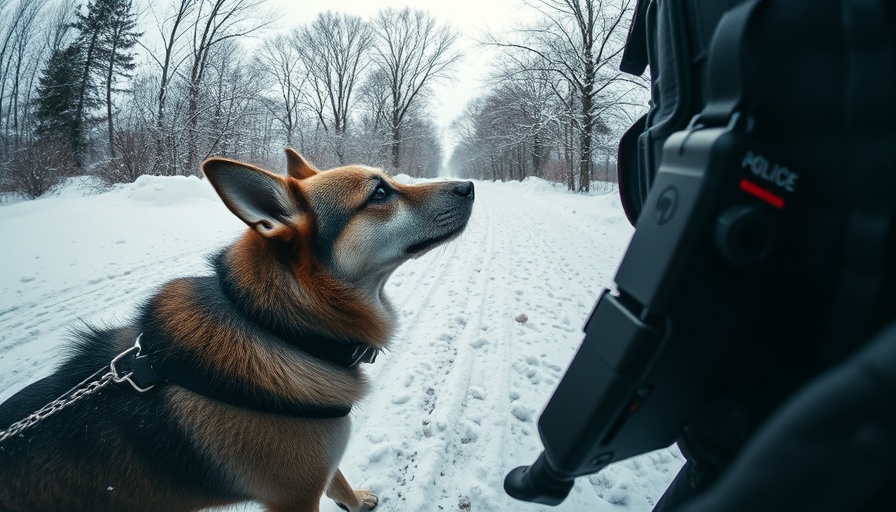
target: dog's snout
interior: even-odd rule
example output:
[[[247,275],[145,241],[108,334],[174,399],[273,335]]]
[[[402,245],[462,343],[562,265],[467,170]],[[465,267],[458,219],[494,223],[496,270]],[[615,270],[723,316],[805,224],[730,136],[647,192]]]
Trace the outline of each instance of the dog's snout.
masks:
[[[472,182],[468,181],[457,184],[453,187],[453,193],[459,196],[464,197],[468,197],[472,198],[474,194],[474,187]]]

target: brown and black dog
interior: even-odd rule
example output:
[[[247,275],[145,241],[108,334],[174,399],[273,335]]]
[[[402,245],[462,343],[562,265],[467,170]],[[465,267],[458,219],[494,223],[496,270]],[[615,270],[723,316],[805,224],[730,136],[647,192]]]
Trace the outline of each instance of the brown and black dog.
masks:
[[[213,158],[203,163],[203,172],[231,211],[251,227],[237,241],[212,258],[213,275],[168,281],[141,308],[135,322],[121,328],[83,333],[55,374],[22,390],[0,406],[0,432],[64,394],[122,354],[108,384],[0,443],[0,511],[175,512],[253,500],[273,511],[316,511],[324,493],[349,511],[368,511],[378,504],[374,493],[353,490],[337,467],[349,440],[351,407],[369,387],[357,363],[370,361],[388,342],[396,320],[382,289],[398,265],[462,233],[473,210],[473,184],[455,181],[399,185],[380,170],[351,165],[321,172],[289,149],[287,177],[234,161]]]

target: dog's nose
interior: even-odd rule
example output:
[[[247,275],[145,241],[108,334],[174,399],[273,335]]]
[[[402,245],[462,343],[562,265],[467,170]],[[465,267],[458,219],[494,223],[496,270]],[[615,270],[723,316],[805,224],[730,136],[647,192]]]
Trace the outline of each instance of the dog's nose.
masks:
[[[466,182],[460,183],[454,186],[453,189],[454,194],[463,197],[472,197],[474,193],[474,187],[472,182],[468,181]]]

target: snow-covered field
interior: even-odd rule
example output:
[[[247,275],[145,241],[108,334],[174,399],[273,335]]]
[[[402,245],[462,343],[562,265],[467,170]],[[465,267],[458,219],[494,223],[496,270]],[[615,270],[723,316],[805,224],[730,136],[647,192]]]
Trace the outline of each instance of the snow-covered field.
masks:
[[[571,194],[540,180],[523,183],[476,182],[476,207],[463,237],[399,268],[386,287],[402,323],[389,351],[364,368],[374,384],[368,398],[352,412],[354,433],[341,466],[350,484],[377,492],[381,511],[649,511],[683,462],[675,447],[619,463],[590,478],[580,478],[567,501],[557,508],[523,504],[504,495],[502,484],[505,473],[519,464],[531,464],[541,449],[536,423],[538,416],[581,341],[584,321],[601,289],[610,283],[631,233],[615,193],[588,196]],[[98,195],[75,182],[50,198],[0,205],[0,401],[52,371],[70,328],[88,323],[104,325],[126,323],[138,303],[165,280],[182,275],[208,273],[204,257],[235,238],[245,227],[223,205],[207,183],[196,178],[145,178]],[[322,511],[340,510],[324,497]],[[254,504],[228,510],[261,510]]]

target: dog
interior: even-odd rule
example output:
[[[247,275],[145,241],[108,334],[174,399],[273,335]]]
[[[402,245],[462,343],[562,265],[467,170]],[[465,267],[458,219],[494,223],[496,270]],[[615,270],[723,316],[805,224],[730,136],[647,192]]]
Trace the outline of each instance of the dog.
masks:
[[[387,344],[395,326],[395,315],[383,290],[387,279],[402,263],[460,235],[471,216],[475,193],[471,182],[447,181],[403,186],[378,169],[354,165],[320,171],[291,149],[287,149],[287,175],[283,176],[234,160],[214,158],[204,161],[201,169],[228,209],[249,226],[243,235],[211,259],[213,275],[173,279],[143,303],[134,322],[121,328],[83,330],[54,374],[23,389],[0,406],[0,434],[61,396],[65,406],[0,442],[0,511],[131,511],[188,511],[246,501],[257,501],[272,511],[317,511],[324,493],[349,512],[371,511],[379,500],[371,491],[352,489],[338,468],[350,435],[350,408],[369,388],[359,364],[371,362]]]

